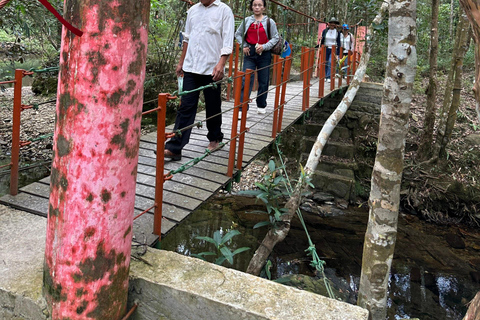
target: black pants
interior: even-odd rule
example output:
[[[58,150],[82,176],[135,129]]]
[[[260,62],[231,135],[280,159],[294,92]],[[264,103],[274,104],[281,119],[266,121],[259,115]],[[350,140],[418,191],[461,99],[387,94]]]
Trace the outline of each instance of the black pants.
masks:
[[[210,87],[203,90],[205,98],[206,110],[206,117],[209,118],[217,114],[219,115],[207,120],[207,126],[208,132],[207,137],[209,141],[222,141],[223,137],[221,130],[222,121],[221,108],[221,87],[219,83],[216,88]],[[195,120],[197,110],[200,91],[195,91],[181,97],[181,104],[177,112],[174,131],[184,128],[193,124]],[[203,75],[186,72],[184,72],[183,91],[190,91],[209,84],[213,82],[212,75]],[[192,129],[182,131],[181,138],[177,135],[166,143],[165,148],[176,154],[180,154],[182,149],[189,141]]]

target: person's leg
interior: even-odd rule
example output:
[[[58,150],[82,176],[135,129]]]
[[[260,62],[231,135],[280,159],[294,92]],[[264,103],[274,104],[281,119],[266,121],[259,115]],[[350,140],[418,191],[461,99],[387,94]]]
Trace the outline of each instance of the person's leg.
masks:
[[[325,79],[330,78],[330,73],[331,57],[331,53],[332,49],[327,47],[326,50],[326,57],[325,74]]]
[[[175,122],[174,131],[181,129],[193,124],[196,114],[198,103],[199,93],[198,91],[187,94],[181,97],[181,103],[178,109]],[[165,149],[170,151],[175,154],[181,154],[182,149],[189,141],[190,134],[192,129],[187,129],[189,130],[182,131],[182,135],[171,138],[165,145]],[[194,90],[200,86],[197,77],[200,76],[185,71],[184,75],[183,86],[183,90],[186,91]]]
[[[262,55],[258,56],[257,61],[257,65],[258,89],[256,101],[258,108],[264,109],[267,104],[267,97],[269,85],[269,81],[270,69],[269,65],[271,64],[271,51],[267,51],[262,53]]]
[[[255,46],[250,45],[250,55],[248,56],[244,56],[243,71],[244,73],[248,69],[256,70],[257,60],[258,55],[255,52]],[[241,93],[240,102],[243,102],[244,91],[245,81],[245,77],[243,77],[242,80],[242,88]],[[248,98],[249,98],[253,87],[254,81],[254,75],[252,74],[250,81],[249,91]]]
[[[203,90],[205,99],[207,123],[207,127],[208,131],[207,137],[210,142],[221,142],[223,138],[223,134],[221,130],[222,121],[221,106],[221,86],[219,83],[216,88],[213,87],[207,88]],[[203,86],[213,82],[212,76],[202,76],[203,80]]]

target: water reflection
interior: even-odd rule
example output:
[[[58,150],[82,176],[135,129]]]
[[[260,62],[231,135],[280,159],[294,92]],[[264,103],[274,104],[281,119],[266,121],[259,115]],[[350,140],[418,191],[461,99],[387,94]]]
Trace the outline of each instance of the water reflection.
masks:
[[[461,320],[467,309],[465,305],[480,289],[480,285],[471,280],[467,271],[458,267],[462,262],[454,263],[432,254],[426,255],[424,251],[430,251],[434,248],[440,252],[448,252],[450,248],[442,246],[444,234],[440,233],[441,229],[434,225],[429,225],[419,221],[408,226],[400,218],[398,240],[389,280],[388,319],[401,319],[418,318],[424,320]],[[233,198],[205,204],[163,239],[161,244],[162,248],[187,255],[214,250],[213,244],[195,239],[196,235],[213,237],[215,230],[222,230],[222,235],[232,229],[238,229],[242,234],[233,238],[229,246],[232,251],[245,246],[252,249],[234,257],[233,267],[226,262],[224,266],[245,271],[252,256],[266,232],[265,228],[253,230],[251,226],[265,218],[246,213],[255,209],[235,205],[235,201],[243,201]],[[342,297],[351,303],[355,303],[359,285],[363,239],[369,212],[356,209],[349,209],[342,215],[334,217],[322,217],[305,214],[305,219],[312,240],[315,244],[320,257],[327,262],[327,276],[341,292],[347,293]],[[276,246],[271,258],[273,265],[270,273],[274,279],[291,275],[302,274],[308,276],[295,279],[301,281],[307,278],[320,282],[304,251],[309,246],[305,234],[299,223],[293,221],[290,233],[285,241]],[[308,285],[297,287],[315,290],[319,287]],[[209,257],[208,261],[214,261],[216,257]]]

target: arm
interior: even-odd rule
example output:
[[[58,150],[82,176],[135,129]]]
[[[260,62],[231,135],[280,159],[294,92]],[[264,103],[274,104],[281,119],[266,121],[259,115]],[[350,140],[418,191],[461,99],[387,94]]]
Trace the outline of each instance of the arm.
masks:
[[[280,38],[276,24],[273,19],[267,18],[270,19],[270,30],[266,30],[267,34],[271,36],[270,40],[266,43],[262,45],[263,49],[262,51],[267,51],[272,49],[274,45],[276,45]]]
[[[187,50],[188,46],[188,42],[183,42],[182,51],[179,61],[178,66],[177,64],[176,71],[177,77],[183,77],[183,65]]]
[[[240,45],[243,49],[244,55],[249,56],[250,53],[248,44],[244,41],[245,31],[245,27],[246,19],[244,19],[238,28],[235,33],[235,38],[236,40]]]
[[[222,46],[220,54],[221,55],[219,61],[213,70],[212,74],[214,82],[223,79],[224,73],[225,64],[233,50],[234,28],[234,17],[232,12],[230,8],[226,7],[227,8],[224,12],[223,24],[222,33]]]

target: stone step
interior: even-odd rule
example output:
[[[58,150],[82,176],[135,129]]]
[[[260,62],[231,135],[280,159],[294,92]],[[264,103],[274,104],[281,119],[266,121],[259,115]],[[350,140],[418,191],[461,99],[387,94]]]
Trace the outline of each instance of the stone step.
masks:
[[[334,141],[330,138],[321,153],[326,156],[334,156],[338,158],[349,159],[354,159],[355,149],[353,144],[338,141]],[[313,146],[316,140],[316,137],[305,137],[304,142],[305,149],[303,151],[309,153]]]
[[[330,138],[335,139],[351,139],[351,133],[349,129],[343,126],[339,125],[337,125],[333,131],[330,137]],[[305,125],[305,136],[311,137],[315,137],[316,138],[320,132],[322,130],[323,126],[322,124],[314,123],[310,123]]]
[[[351,179],[355,179],[354,171],[358,170],[358,166],[356,162],[352,161],[344,162],[346,161],[336,161],[328,157],[322,156],[320,161],[317,166],[316,170],[341,175],[347,178]],[[304,166],[310,154],[307,153],[302,153],[300,161]]]
[[[355,197],[355,182],[354,177],[350,178],[343,175],[333,173],[317,170],[316,170],[313,176],[311,181],[317,190],[321,190],[324,192],[330,193],[336,197],[344,199],[347,201],[354,201]],[[348,170],[346,169],[339,169],[342,170]],[[353,170],[352,173],[353,176]]]

